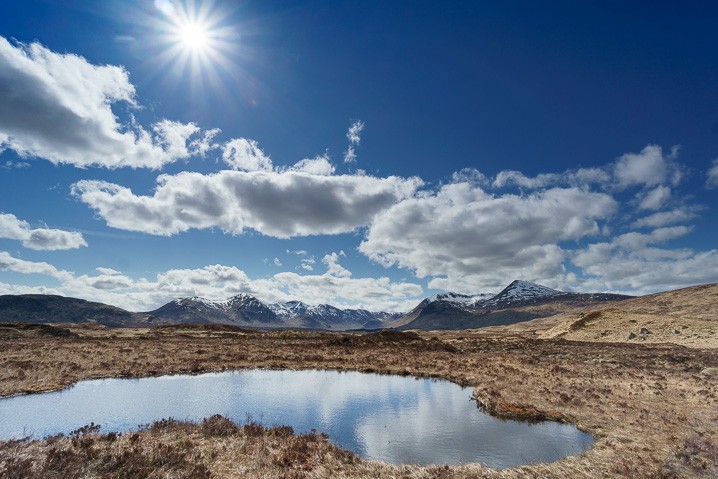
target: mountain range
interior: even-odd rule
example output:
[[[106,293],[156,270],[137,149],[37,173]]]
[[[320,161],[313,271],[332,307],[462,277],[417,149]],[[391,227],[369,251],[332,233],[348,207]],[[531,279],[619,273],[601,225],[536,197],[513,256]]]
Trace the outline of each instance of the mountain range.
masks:
[[[588,306],[627,299],[632,296],[604,293],[576,293],[559,291],[527,281],[515,280],[497,294],[478,294],[470,296],[453,293],[440,294],[425,299],[408,313],[397,320],[387,323],[385,326],[400,329],[423,329],[427,330],[446,329],[468,329],[511,324],[554,315],[569,310],[584,308]]]
[[[434,295],[423,300],[408,313],[371,312],[363,309],[342,309],[327,304],[311,305],[298,301],[266,303],[249,294],[241,294],[220,302],[198,297],[178,298],[153,311],[134,313],[116,307],[74,298],[48,295],[12,295],[0,296],[0,321],[43,323],[79,323],[90,322],[112,327],[129,326],[148,326],[178,323],[209,323],[273,329],[285,328],[340,331],[344,330],[394,328],[399,329],[462,329],[511,324],[553,315],[570,309],[630,298],[622,295],[598,293],[567,293],[517,279],[496,295],[485,293],[466,295],[451,292]]]
[[[216,301],[195,297],[177,299],[153,311],[147,312],[150,316],[182,323],[212,323],[265,328],[292,328],[329,330],[374,329],[382,328],[385,322],[397,319],[401,314],[381,312],[372,312],[362,309],[341,309],[327,304],[309,305],[299,301],[294,301],[279,303],[265,303],[248,294],[241,294],[224,301]]]

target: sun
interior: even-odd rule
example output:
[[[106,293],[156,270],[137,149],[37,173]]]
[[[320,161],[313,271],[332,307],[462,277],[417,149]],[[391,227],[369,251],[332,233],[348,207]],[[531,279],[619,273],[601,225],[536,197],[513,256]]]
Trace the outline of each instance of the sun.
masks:
[[[179,26],[177,33],[178,39],[182,46],[184,48],[191,51],[200,51],[206,49],[210,43],[210,31],[204,26],[199,23],[190,22]]]
[[[150,16],[141,18],[141,23],[150,27],[147,31],[148,44],[151,53],[148,57],[147,63],[151,75],[162,78],[166,81],[189,82],[182,85],[191,87],[193,94],[208,92],[212,94],[231,90],[229,80],[242,71],[237,61],[246,57],[247,53],[240,45],[241,34],[244,30],[234,7],[228,1],[219,6],[217,0],[142,0],[154,4],[155,9]]]
[[[236,28],[227,21],[231,11],[217,8],[212,0],[197,1],[193,0],[153,0],[159,14],[156,20],[156,28],[158,32],[158,44],[161,49],[157,62],[160,67],[178,67],[182,71],[189,71],[196,75],[214,68],[227,66],[229,62],[228,58],[236,52]]]

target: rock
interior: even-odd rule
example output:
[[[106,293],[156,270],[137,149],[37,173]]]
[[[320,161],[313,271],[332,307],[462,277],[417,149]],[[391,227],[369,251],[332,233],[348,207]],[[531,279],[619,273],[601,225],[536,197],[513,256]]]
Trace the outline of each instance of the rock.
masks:
[[[632,340],[632,339],[636,338],[636,334],[634,332],[630,332],[627,338],[628,340]]]
[[[673,329],[671,330],[672,334],[680,334],[680,330],[676,329]]]
[[[650,334],[651,332],[646,328],[644,327],[640,329],[639,334],[644,335]]]
[[[713,376],[718,376],[718,367],[707,367],[709,368],[704,368],[701,372],[702,375]]]

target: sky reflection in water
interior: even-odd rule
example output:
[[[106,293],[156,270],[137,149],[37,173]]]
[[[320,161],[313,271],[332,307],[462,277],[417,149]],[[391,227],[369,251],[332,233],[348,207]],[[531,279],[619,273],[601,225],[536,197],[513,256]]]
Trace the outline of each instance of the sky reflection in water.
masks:
[[[14,397],[0,400],[0,438],[15,438],[30,434],[40,437],[61,432],[66,433],[91,422],[102,425],[102,431],[124,431],[167,417],[196,420],[215,414],[221,414],[242,423],[250,419],[269,425],[291,425],[298,433],[314,429],[327,433],[332,441],[365,457],[395,463],[434,464],[456,464],[476,461],[492,467],[505,467],[536,462],[550,462],[585,450],[592,445],[593,439],[573,426],[550,422],[531,425],[520,421],[503,421],[481,412],[471,400],[471,390],[443,381],[347,372],[249,370],[186,376],[187,375],[137,379],[107,379],[83,381],[64,391]]]

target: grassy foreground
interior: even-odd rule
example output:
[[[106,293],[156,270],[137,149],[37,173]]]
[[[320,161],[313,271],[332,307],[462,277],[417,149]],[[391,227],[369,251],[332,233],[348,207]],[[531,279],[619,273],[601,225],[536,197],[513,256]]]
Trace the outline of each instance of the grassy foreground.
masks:
[[[457,467],[394,465],[364,460],[332,445],[321,433],[295,436],[289,427],[266,429],[254,424],[238,425],[217,416],[196,425],[164,420],[135,433],[103,435],[91,427],[64,437],[0,442],[0,478],[141,477],[176,478],[384,477],[388,478],[475,477],[479,478],[718,477],[718,396],[718,351],[670,345],[584,342],[509,336],[473,336],[469,333],[385,333],[359,334],[249,331],[228,327],[166,327],[151,329],[115,329],[76,327],[65,330],[48,326],[0,325],[0,396],[62,388],[84,378],[131,377],[257,367],[266,368],[351,370],[443,378],[474,387],[477,400],[491,413],[504,417],[538,419],[549,418],[574,423],[597,438],[594,447],[584,454],[555,462],[494,471],[474,463]]]

